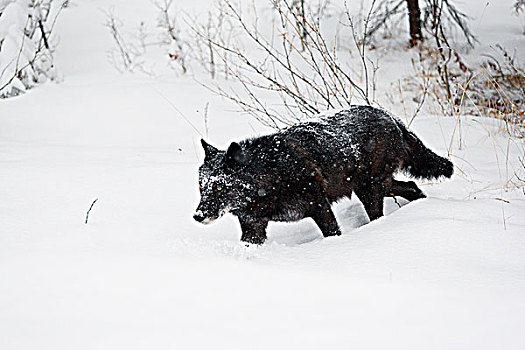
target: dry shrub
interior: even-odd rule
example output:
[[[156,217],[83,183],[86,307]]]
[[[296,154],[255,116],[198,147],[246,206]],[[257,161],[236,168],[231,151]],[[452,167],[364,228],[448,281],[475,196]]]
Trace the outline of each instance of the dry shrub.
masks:
[[[504,48],[498,45],[497,49],[503,58],[501,61],[491,57],[481,65],[477,74],[472,77],[467,87],[469,93],[471,109],[474,108],[479,109],[483,115],[504,120],[509,134],[523,138],[525,137],[525,70]]]
[[[467,66],[459,53],[454,50],[451,55],[452,59],[447,64],[447,76],[442,68],[444,64],[434,47],[421,45],[419,52],[418,59],[413,59],[412,63],[415,71],[414,76],[405,77],[400,83],[403,90],[412,91],[416,96],[413,101],[420,103],[422,92],[429,95],[442,114],[452,116],[456,116],[462,114],[493,118],[503,120],[509,135],[525,139],[525,68],[501,46],[497,45],[495,49],[495,55],[484,55],[488,58],[477,66]]]
[[[355,25],[348,8],[345,8],[341,24],[351,34],[361,66],[355,70],[348,66],[350,52],[337,50],[337,34],[324,29],[327,24],[323,17],[322,11],[306,6],[298,6],[303,3],[292,0],[270,0],[267,4],[272,6],[272,12],[267,14],[263,25],[256,7],[243,7],[227,0],[222,2],[226,19],[237,28],[233,37],[226,39],[221,38],[221,33],[212,37],[206,28],[197,26],[193,29],[206,43],[219,69],[226,69],[222,73],[234,82],[234,86],[225,86],[220,82],[204,85],[214,92],[234,102],[240,110],[270,127],[277,128],[295,123],[308,117],[330,109],[346,108],[357,101],[371,105],[374,94],[374,76],[378,66],[366,57],[366,35],[368,22],[375,0],[373,1],[368,15],[365,19],[362,29]]]

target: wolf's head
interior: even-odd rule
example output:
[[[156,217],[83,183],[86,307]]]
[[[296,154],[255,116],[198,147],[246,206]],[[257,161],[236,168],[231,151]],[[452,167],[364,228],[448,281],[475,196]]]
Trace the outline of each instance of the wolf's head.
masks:
[[[229,147],[226,151],[222,151],[201,140],[201,143],[205,153],[204,163],[199,167],[199,181],[201,200],[193,217],[196,221],[206,224],[210,223],[223,215],[228,211],[232,211],[246,205],[251,200],[251,196],[252,187],[245,171],[246,160],[245,155],[240,145],[234,142]]]

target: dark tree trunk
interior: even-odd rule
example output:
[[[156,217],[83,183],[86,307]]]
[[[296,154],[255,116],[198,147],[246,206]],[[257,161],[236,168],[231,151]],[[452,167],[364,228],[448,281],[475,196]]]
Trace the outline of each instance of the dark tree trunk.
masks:
[[[410,40],[409,44],[412,48],[414,46],[419,42],[423,40],[422,30],[421,26],[421,13],[419,5],[418,0],[407,0],[408,13],[409,17],[410,35]]]

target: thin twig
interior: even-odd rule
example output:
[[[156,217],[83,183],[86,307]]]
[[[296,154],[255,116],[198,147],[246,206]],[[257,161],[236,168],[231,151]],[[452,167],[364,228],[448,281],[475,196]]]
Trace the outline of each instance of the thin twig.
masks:
[[[98,198],[96,198],[91,204],[91,205],[86,214],[85,224],[88,224],[89,216],[90,213],[94,205],[98,200]]]

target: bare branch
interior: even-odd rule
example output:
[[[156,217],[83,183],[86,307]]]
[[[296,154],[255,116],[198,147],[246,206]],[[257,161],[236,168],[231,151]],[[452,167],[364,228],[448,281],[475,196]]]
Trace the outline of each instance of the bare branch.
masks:
[[[88,224],[89,216],[90,213],[94,205],[98,200],[98,198],[94,200],[91,204],[91,205],[88,210],[86,214],[85,223],[86,224]]]

